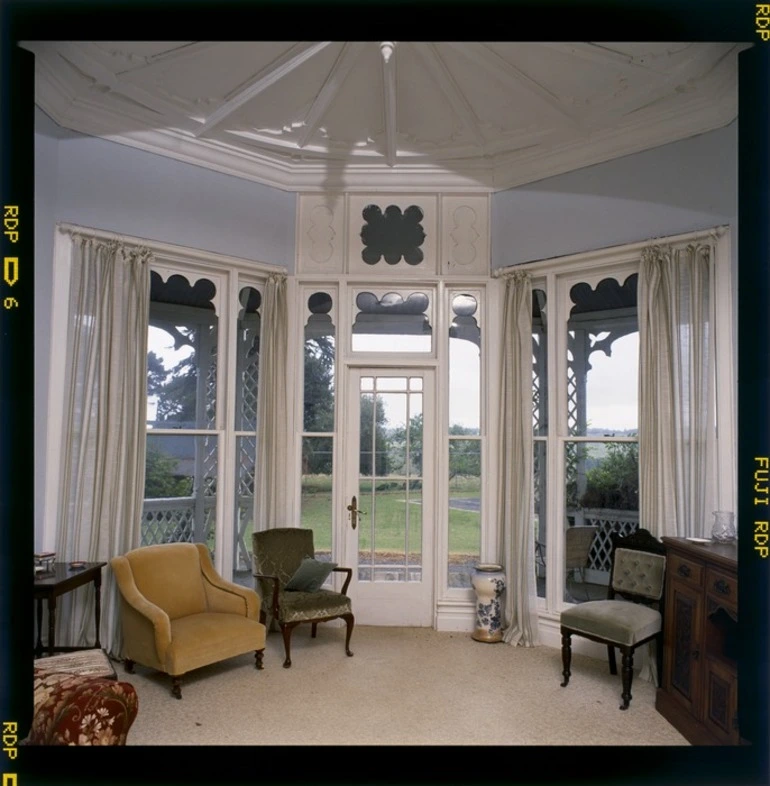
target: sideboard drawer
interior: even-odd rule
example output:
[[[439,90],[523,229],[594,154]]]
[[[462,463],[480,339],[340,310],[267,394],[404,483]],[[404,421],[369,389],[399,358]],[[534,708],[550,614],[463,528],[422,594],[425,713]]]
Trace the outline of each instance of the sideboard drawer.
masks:
[[[675,553],[670,553],[668,557],[668,567],[670,575],[679,579],[694,587],[698,588],[703,585],[704,573],[704,567],[701,563],[686,558]]]
[[[705,589],[709,596],[723,604],[736,608],[738,601],[738,583],[737,576],[728,574],[709,567],[706,572],[706,585]]]

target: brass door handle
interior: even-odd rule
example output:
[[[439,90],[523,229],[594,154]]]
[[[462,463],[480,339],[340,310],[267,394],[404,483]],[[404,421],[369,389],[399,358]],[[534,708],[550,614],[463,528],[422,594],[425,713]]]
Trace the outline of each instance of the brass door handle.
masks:
[[[357,506],[357,498],[354,494],[351,501],[351,504],[347,506],[347,509],[350,513],[350,517],[352,529],[356,529],[357,524],[357,520],[359,513]]]

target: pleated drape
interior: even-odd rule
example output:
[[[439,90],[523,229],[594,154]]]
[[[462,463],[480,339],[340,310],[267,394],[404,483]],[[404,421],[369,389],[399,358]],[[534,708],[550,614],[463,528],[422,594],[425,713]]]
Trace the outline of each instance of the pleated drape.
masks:
[[[640,510],[642,524],[656,536],[701,537],[710,534],[710,512],[713,508],[716,484],[714,455],[715,445],[715,377],[710,295],[711,266],[714,250],[712,245],[699,243],[680,248],[654,245],[643,251],[639,276],[638,299],[640,346],[639,400]]]
[[[534,560],[533,432],[532,399],[532,295],[530,275],[522,271],[514,271],[506,276],[503,317],[500,427],[501,431],[498,488],[499,541],[497,550],[502,556],[506,577],[504,624],[504,641],[515,645],[532,646],[538,643],[537,600]]]
[[[288,446],[291,436],[289,432],[287,364],[288,360],[288,316],[286,275],[271,273],[266,282],[265,287],[262,326],[263,330],[260,343],[261,357],[257,446],[258,480],[256,494],[257,509],[255,515],[256,528],[260,530],[292,525],[285,520],[288,468],[287,462]]]
[[[150,254],[149,250],[73,234],[70,316],[67,340],[67,376],[62,440],[61,501],[57,533],[57,560],[109,561],[111,557],[140,545],[145,468],[146,364],[150,292]],[[93,584],[60,598],[57,637],[77,646],[92,645],[95,636]],[[120,655],[119,598],[110,568],[103,568],[101,635],[102,646],[113,655]]]

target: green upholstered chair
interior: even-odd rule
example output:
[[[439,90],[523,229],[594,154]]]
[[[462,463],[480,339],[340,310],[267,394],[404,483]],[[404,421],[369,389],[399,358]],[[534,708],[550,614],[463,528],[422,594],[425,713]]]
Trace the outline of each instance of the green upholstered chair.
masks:
[[[313,577],[314,566],[324,568],[315,561],[313,530],[297,528],[276,528],[254,533],[252,537],[253,545],[254,575],[257,589],[262,598],[260,620],[269,625],[274,621],[280,627],[283,637],[285,653],[284,668],[291,667],[290,644],[294,628],[301,623],[312,623],[312,638],[316,637],[318,623],[338,618],[344,619],[347,626],[345,649],[347,655],[352,656],[349,645],[354,625],[351,600],[346,594],[352,575],[352,570],[327,563],[321,574]],[[319,587],[325,577],[331,571],[347,574],[341,593]],[[306,567],[309,572],[310,584],[304,585],[297,581]],[[301,588],[292,589],[293,584]]]
[[[633,654],[636,648],[650,641],[657,640],[658,673],[661,674],[662,603],[666,560],[664,546],[644,528],[626,537],[621,537],[616,533],[611,534],[612,546],[611,571],[607,599],[582,603],[563,611],[560,618],[562,639],[563,687],[568,685],[571,673],[571,635],[578,635],[607,645],[611,675],[617,674],[615,646],[622,652],[622,710],[626,710],[630,703],[633,672]]]
[[[261,669],[266,635],[265,625],[259,621],[259,598],[254,590],[226,581],[215,570],[205,544],[171,543],[138,548],[110,560],[121,598],[121,618],[123,634],[123,652],[126,671],[133,672],[134,662],[172,675],[172,695],[181,700],[181,675],[198,668],[254,650],[257,669]]]

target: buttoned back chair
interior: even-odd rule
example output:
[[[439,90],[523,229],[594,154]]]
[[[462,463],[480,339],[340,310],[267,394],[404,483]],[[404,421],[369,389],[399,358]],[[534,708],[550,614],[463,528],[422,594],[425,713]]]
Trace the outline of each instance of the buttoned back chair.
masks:
[[[622,652],[622,710],[628,709],[632,697],[633,659],[634,651],[641,645],[653,641],[657,643],[658,674],[662,674],[661,661],[662,613],[666,558],[664,546],[644,528],[623,538],[616,533],[611,534],[611,568],[607,599],[581,603],[563,611],[560,618],[562,642],[563,688],[568,685],[571,674],[571,636],[576,635],[607,645],[610,673],[616,675],[615,647]]]
[[[131,674],[135,663],[167,673],[172,677],[172,695],[181,700],[181,677],[192,670],[249,652],[254,650],[257,670],[262,668],[266,634],[265,626],[259,619],[259,597],[254,590],[224,580],[215,570],[205,544],[171,543],[141,547],[110,560],[121,597],[121,619],[123,635],[123,653],[126,670]]]
[[[315,560],[313,530],[298,528],[275,528],[254,533],[252,537],[255,582],[262,599],[260,620],[271,626],[274,621],[282,631],[285,653],[284,668],[291,667],[291,638],[294,628],[301,623],[311,623],[311,637],[316,638],[318,623],[340,618],[347,623],[345,650],[348,657],[353,655],[349,647],[354,624],[351,600],[346,593],[352,577],[352,569],[339,567],[334,563]],[[345,573],[346,577],[340,593],[321,586],[332,571]]]

